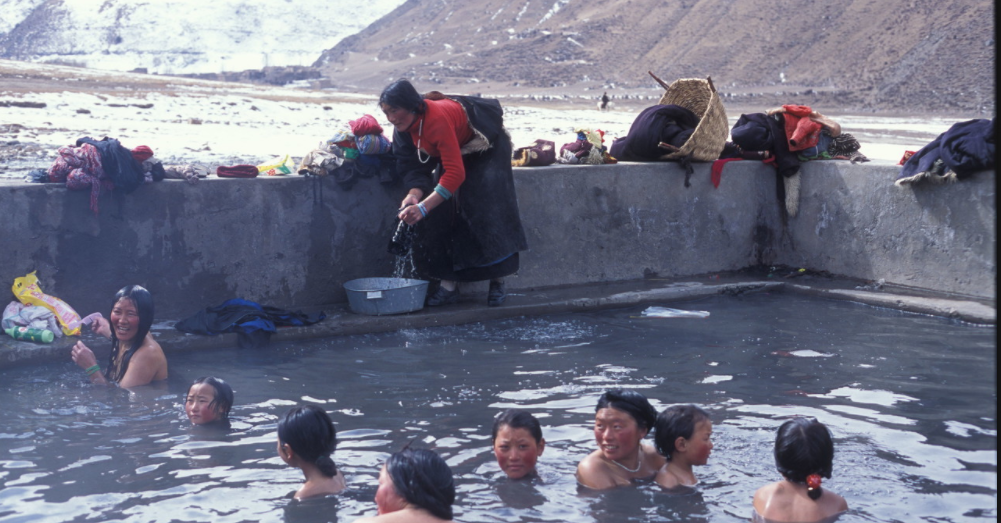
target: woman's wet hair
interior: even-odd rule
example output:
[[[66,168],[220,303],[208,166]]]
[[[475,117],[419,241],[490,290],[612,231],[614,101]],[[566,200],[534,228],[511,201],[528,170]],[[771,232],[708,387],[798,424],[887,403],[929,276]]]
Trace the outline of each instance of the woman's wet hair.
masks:
[[[675,444],[678,437],[690,439],[694,433],[697,423],[710,420],[708,413],[704,410],[694,405],[688,405],[676,405],[666,408],[657,416],[655,424],[655,445],[658,452],[669,460],[676,449]]]
[[[410,504],[428,511],[438,518],[449,520],[453,518],[452,505],[455,499],[455,487],[451,469],[438,454],[430,450],[405,448],[404,450],[392,454],[386,462],[386,471],[392,480],[395,491]]]
[[[605,408],[612,408],[629,414],[642,429],[651,430],[655,424],[657,413],[645,396],[632,390],[624,389],[614,389],[606,392],[599,397],[595,411],[597,412]]]
[[[188,390],[189,395],[192,387],[199,384],[206,384],[212,387],[215,392],[214,398],[208,407],[217,409],[221,414],[221,421],[228,422],[228,417],[234,401],[234,394],[230,385],[221,379],[210,376],[208,377],[199,377],[193,381]]]
[[[112,310],[122,298],[128,298],[134,305],[139,316],[138,330],[130,346],[123,355],[119,365],[116,365],[115,357],[118,351],[119,343],[115,327],[110,327],[113,344],[113,348],[110,354],[106,377],[113,381],[120,381],[125,374],[132,356],[142,345],[153,323],[154,307],[151,295],[144,287],[137,285],[130,285],[123,288],[116,293],[112,306]]]
[[[834,452],[833,438],[827,427],[813,418],[797,417],[783,423],[778,430],[775,442],[774,453],[777,469],[787,480],[798,483],[806,483],[807,477],[814,474],[827,478],[831,478]]]
[[[333,478],[337,473],[337,469],[331,457],[336,448],[337,443],[336,432],[333,422],[324,410],[314,405],[307,405],[293,408],[287,412],[279,422],[277,430],[280,443],[289,445],[296,455],[306,461],[314,463],[323,475]]]
[[[408,80],[404,79],[399,79],[387,86],[382,92],[379,99],[379,104],[399,108],[413,112],[417,114],[423,114],[426,109],[426,105],[422,96]]]
[[[526,429],[535,440],[537,444],[541,442],[543,438],[541,426],[538,420],[530,413],[526,411],[517,409],[509,409],[496,416],[494,422],[492,430],[492,442],[496,440],[497,435],[500,428],[506,425],[514,429]]]

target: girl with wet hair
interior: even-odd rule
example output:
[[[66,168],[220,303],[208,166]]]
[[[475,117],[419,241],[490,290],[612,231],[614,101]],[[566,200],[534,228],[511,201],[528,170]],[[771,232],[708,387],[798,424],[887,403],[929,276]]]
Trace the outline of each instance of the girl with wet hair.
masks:
[[[228,428],[229,424],[228,416],[233,404],[234,396],[232,388],[224,381],[215,377],[199,377],[190,385],[185,398],[185,411],[193,425],[209,426],[214,425]]]
[[[498,415],[495,419],[492,430],[492,440],[493,450],[499,466],[510,479],[519,479],[538,475],[535,468],[537,461],[544,451],[545,443],[539,421],[529,412],[516,409],[509,409]]]
[[[774,453],[777,469],[784,480],[759,488],[754,495],[752,521],[760,523],[779,521],[793,521],[806,523],[831,521],[848,508],[846,500],[839,495],[821,488],[822,478],[831,478],[834,449],[832,437],[826,426],[812,418],[799,417],[787,421],[780,426],[775,442]]]
[[[407,448],[391,455],[381,470],[379,477],[379,486],[375,496],[378,512],[377,517],[358,519],[355,523],[428,522],[450,522],[453,516],[452,505],[455,499],[455,487],[451,469],[438,454],[430,450]]]
[[[658,415],[655,426],[655,444],[658,452],[665,457],[668,461],[656,476],[656,482],[665,488],[671,489],[680,486],[695,486],[698,481],[693,472],[693,466],[706,465],[713,446],[711,439],[712,431],[712,423],[707,412],[694,405],[676,405],[667,408]]]
[[[149,384],[154,381],[165,380],[168,376],[167,361],[161,348],[150,333],[154,315],[153,301],[149,291],[138,285],[131,285],[123,288],[115,295],[109,319],[98,317],[91,326],[92,331],[111,339],[113,343],[106,370],[102,372],[91,349],[81,341],[77,342],[70,351],[73,361],[86,371],[93,384],[108,384],[114,382],[125,388]]]
[[[595,438],[598,448],[578,464],[576,477],[582,486],[594,489],[605,489],[632,484],[635,480],[652,479],[667,461],[650,445],[641,442],[655,425],[657,413],[646,397],[636,391],[619,389],[605,392],[597,401],[594,429]]]
[[[294,408],[287,412],[278,424],[278,454],[286,464],[301,469],[307,480],[292,496],[299,500],[337,494],[346,488],[345,478],[333,462],[331,455],[335,450],[337,442],[334,424],[324,410],[311,404]]]

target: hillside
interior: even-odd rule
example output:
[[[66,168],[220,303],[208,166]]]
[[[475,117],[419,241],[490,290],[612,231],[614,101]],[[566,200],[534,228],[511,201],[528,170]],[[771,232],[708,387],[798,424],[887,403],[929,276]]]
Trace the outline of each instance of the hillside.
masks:
[[[199,0],[4,0],[4,9],[0,10],[0,58],[124,71],[139,69],[158,74],[199,74],[262,68],[307,65],[313,62],[323,49],[334,45],[344,37],[356,33],[400,4],[403,0],[372,0],[363,4],[352,2],[334,7],[326,0],[267,1],[219,0],[208,2]]]
[[[993,114],[995,110],[995,52],[993,3],[985,1],[881,0],[848,0],[836,3],[787,0],[561,0],[543,2],[528,0],[482,0],[474,3],[451,0],[409,0],[373,24],[326,51],[315,64],[337,86],[376,91],[396,77],[412,78],[419,87],[491,93],[526,91],[559,95],[605,90],[622,98],[635,89],[658,88],[647,73],[648,69],[667,81],[678,78],[711,76],[729,103],[740,105],[787,103],[836,105],[844,109],[862,111],[929,112],[939,114]]]

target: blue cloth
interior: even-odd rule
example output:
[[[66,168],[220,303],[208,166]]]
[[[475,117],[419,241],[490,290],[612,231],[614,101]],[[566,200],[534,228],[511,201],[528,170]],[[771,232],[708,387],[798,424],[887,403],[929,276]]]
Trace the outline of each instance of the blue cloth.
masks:
[[[207,308],[175,324],[175,329],[188,333],[208,335],[215,335],[234,332],[238,334],[241,347],[262,346],[268,342],[272,333],[276,332],[278,326],[302,326],[315,324],[326,317],[324,312],[309,314],[287,311],[273,307],[261,305],[255,302],[239,298],[228,300],[217,306]]]

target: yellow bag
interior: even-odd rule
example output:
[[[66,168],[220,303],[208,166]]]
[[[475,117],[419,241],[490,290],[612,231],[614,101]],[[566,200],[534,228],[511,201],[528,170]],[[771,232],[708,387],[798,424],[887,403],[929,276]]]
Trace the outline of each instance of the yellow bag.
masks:
[[[64,334],[71,336],[80,334],[81,326],[81,318],[75,310],[61,299],[44,294],[38,285],[38,281],[34,271],[23,277],[16,278],[12,287],[12,291],[19,301],[26,305],[41,306],[53,312],[61,325]]]
[[[296,167],[294,162],[287,153],[283,158],[279,157],[269,163],[258,165],[257,167],[259,174],[265,174],[271,176],[277,176],[291,174]]]

